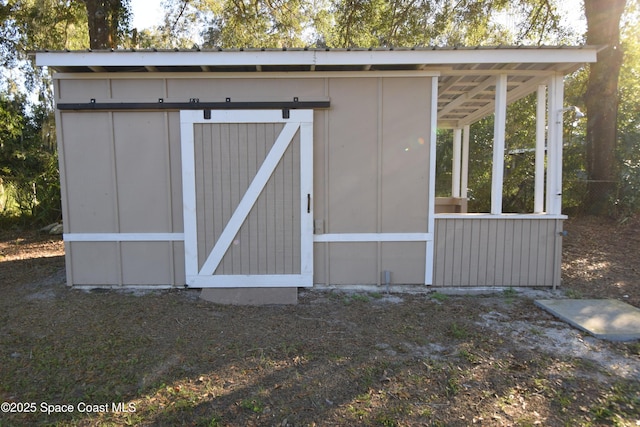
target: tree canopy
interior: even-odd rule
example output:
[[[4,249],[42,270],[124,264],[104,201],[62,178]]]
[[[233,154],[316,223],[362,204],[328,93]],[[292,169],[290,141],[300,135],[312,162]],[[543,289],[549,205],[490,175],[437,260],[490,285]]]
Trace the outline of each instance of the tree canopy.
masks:
[[[591,124],[569,123],[565,162],[566,179],[565,202],[572,206],[594,205],[591,182],[604,181],[613,183],[599,201],[618,212],[640,210],[640,115],[639,106],[640,56],[640,8],[637,0],[603,2],[599,0],[582,0],[589,24],[587,33],[576,30],[562,14],[561,0],[354,0],[162,0],[165,15],[162,22],[150,29],[132,29],[130,0],[0,0],[0,100],[0,190],[21,181],[31,193],[37,176],[47,173],[55,174],[52,109],[49,76],[34,68],[26,52],[48,49],[172,48],[307,47],[396,47],[523,44],[577,44],[585,42],[611,45],[600,63],[605,71],[581,71],[567,78],[566,92],[572,103],[586,109]],[[531,173],[528,156],[515,157],[507,155],[505,184],[507,211],[525,209],[530,198]],[[528,126],[535,114],[532,100],[524,99],[511,114],[507,132],[512,146],[519,147],[531,143],[533,130]],[[472,171],[488,170],[491,157],[482,154],[491,143],[492,117],[474,124]],[[480,209],[489,187],[489,176],[474,177],[471,204]],[[448,174],[445,160],[438,163],[439,189]],[[612,71],[611,64],[620,64],[620,78]],[[25,161],[26,157],[47,158],[47,162]],[[450,155],[442,145],[443,159]],[[609,78],[607,86],[601,86],[605,77]]]

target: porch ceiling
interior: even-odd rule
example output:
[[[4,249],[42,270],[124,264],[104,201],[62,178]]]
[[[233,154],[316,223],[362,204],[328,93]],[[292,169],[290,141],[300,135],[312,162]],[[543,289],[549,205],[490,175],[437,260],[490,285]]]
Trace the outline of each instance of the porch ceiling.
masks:
[[[595,62],[598,47],[590,46],[566,47],[519,47],[426,48],[400,49],[285,49],[275,50],[265,49],[160,51],[155,50],[40,52],[36,53],[36,63],[62,73],[156,73],[160,72],[232,73],[251,73],[264,78],[271,73],[309,73],[310,78],[313,73],[358,72],[364,77],[371,72],[431,72],[439,77],[438,112],[438,126],[444,128],[462,127],[493,113],[496,76],[508,74],[507,93],[508,103],[513,102],[535,91],[540,84],[545,84],[552,75],[565,75],[575,71],[588,62]]]

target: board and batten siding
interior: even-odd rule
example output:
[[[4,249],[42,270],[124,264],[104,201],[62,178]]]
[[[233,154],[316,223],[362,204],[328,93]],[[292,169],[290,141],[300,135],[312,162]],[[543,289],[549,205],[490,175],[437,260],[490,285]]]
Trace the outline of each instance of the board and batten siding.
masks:
[[[314,112],[314,182],[313,209],[316,233],[429,233],[428,222],[429,154],[432,76],[423,75],[395,77],[383,75],[369,77],[331,76],[296,78],[210,78],[202,74],[193,75],[156,73],[152,75],[95,73],[91,75],[57,73],[54,84],[57,103],[119,102],[185,102],[195,97],[203,101],[278,101],[330,99],[332,108]],[[139,111],[91,112],[57,111],[65,234],[125,233],[178,234],[183,232],[183,214],[179,111]],[[65,243],[69,285],[184,286],[184,243],[176,238],[168,241],[69,241]],[[382,270],[392,271],[394,283],[424,284],[426,251],[424,242],[315,242],[314,247],[314,283],[333,285],[348,284],[379,284]],[[223,270],[236,271],[235,254],[223,262]],[[213,243],[205,238],[202,243],[208,248]],[[250,264],[249,271],[265,269]],[[205,201],[212,207],[214,198]]]
[[[459,218],[441,218],[435,217],[435,229],[434,287],[530,287],[535,286],[546,287],[559,285],[562,220],[542,217],[538,219],[527,217],[521,218],[477,218],[460,216]]]
[[[181,233],[183,225],[179,188],[181,184],[179,146],[169,143],[171,136],[179,135],[179,121],[177,115],[164,112],[59,112],[58,124],[61,176],[63,195],[63,214],[66,234],[129,233]],[[66,241],[68,276],[74,284],[89,285],[177,285],[184,281],[183,243],[179,241],[130,241],[114,242]]]
[[[428,210],[431,77],[406,78],[334,78],[327,81],[327,95],[331,100],[331,109],[317,112],[314,139],[314,181],[316,234],[367,233],[428,233]],[[379,284],[382,270],[392,271],[394,284],[425,284],[425,242],[316,242],[314,248],[314,282],[329,285],[356,284]]]

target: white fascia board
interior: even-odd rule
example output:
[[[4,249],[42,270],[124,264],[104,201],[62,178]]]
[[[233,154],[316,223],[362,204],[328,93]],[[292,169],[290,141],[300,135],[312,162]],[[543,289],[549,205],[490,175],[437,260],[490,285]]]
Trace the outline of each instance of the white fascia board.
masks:
[[[372,64],[452,64],[485,63],[570,63],[596,62],[596,48],[585,47],[581,48],[510,49],[506,48],[494,49],[462,50],[423,50],[371,51],[314,51],[316,58],[316,65],[349,65]]]
[[[314,65],[313,51],[242,51],[202,52],[195,51],[173,52],[145,52],[141,51],[133,52],[126,51],[104,52],[86,52],[48,52],[36,54],[36,66],[94,66],[98,65],[121,66],[182,66],[225,65],[249,66],[262,65]]]
[[[232,51],[210,52],[185,51],[171,52],[131,52],[127,51],[105,52],[41,52],[36,54],[36,65],[41,66],[77,66],[92,67],[107,66],[186,66],[219,65],[251,66],[260,65],[298,65],[319,66],[323,65],[412,64],[456,64],[479,63],[574,63],[596,62],[597,50],[594,46],[580,48],[551,48],[529,49],[506,48],[466,50],[436,50],[332,51],[313,50],[303,51]]]

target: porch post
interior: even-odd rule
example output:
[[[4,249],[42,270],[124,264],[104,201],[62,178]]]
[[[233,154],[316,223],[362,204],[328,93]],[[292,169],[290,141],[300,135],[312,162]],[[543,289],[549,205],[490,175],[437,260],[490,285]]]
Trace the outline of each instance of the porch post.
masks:
[[[534,204],[534,213],[544,213],[544,196],[545,152],[546,104],[546,85],[539,85],[537,92],[536,128],[535,168],[535,181]]]
[[[491,214],[502,214],[502,193],[504,169],[505,135],[507,98],[507,74],[500,74],[496,79],[494,129],[493,160],[492,171]]]
[[[435,237],[435,196],[436,164],[437,121],[438,101],[438,85],[439,81],[438,77],[432,77],[430,120],[430,128],[429,145],[430,149],[429,156],[429,186],[428,190],[429,194],[428,201],[429,201],[427,227],[427,232]],[[434,281],[434,259],[435,247],[433,238],[426,242],[425,255],[425,285],[432,285]]]
[[[458,198],[460,197],[461,181],[461,165],[462,143],[462,128],[455,128],[453,134],[453,144],[452,177],[452,197]]]
[[[548,214],[561,214],[562,202],[562,134],[563,122],[562,118],[563,112],[563,76],[559,74],[550,78],[548,101],[548,112],[549,116],[548,125],[547,162],[547,208],[546,210]]]
[[[467,199],[468,197],[468,179],[469,157],[469,142],[470,134],[469,136],[470,129],[470,125],[465,125],[463,129],[462,152],[462,162],[461,181],[461,192],[460,197]]]

